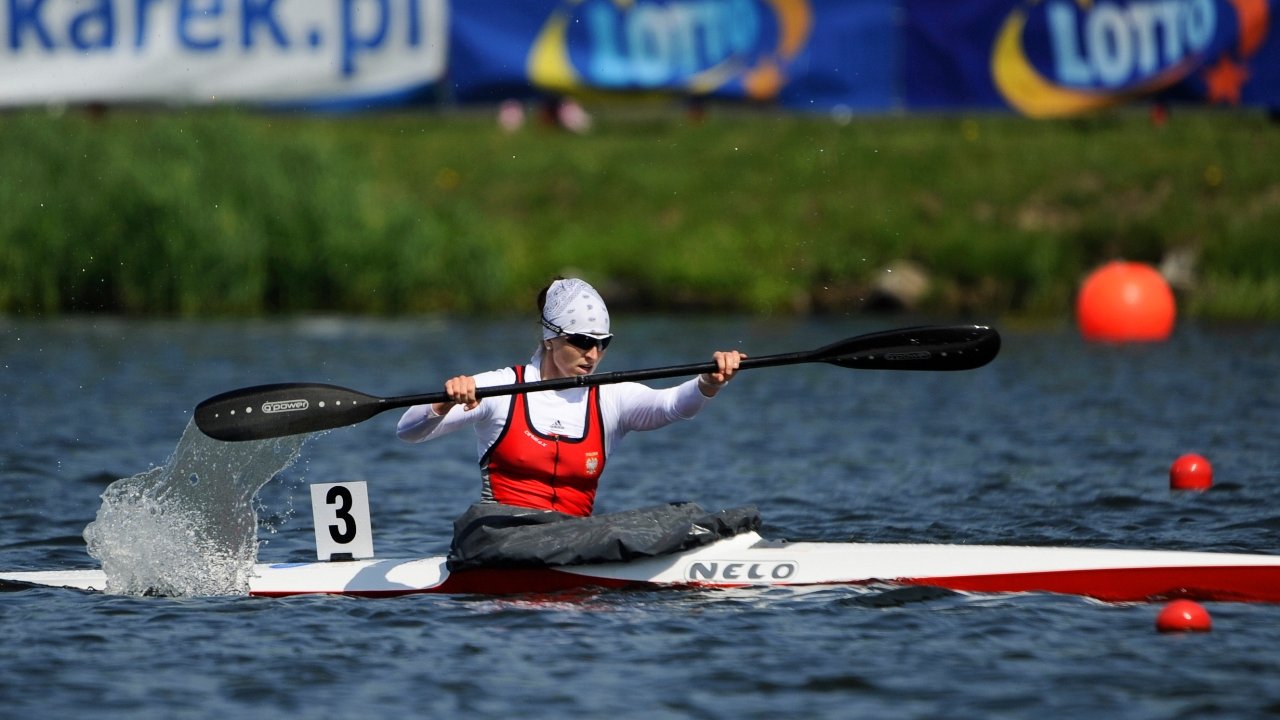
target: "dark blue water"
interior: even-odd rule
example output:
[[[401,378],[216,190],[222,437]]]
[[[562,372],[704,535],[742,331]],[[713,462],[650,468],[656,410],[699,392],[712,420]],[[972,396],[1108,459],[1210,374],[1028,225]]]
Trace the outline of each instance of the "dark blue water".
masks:
[[[420,596],[395,599],[116,596],[37,588],[0,593],[0,717],[591,717],[1187,718],[1280,716],[1280,606],[1208,603],[1215,629],[1204,635],[1160,635],[1154,629],[1156,605],[1112,605],[1058,596],[967,596],[943,591],[842,588],[801,591],[606,593],[583,597],[493,598]],[[747,372],[692,423],[627,438],[612,459],[598,502],[602,512],[688,498],[710,507],[755,503],[764,513],[767,535],[794,539],[1042,544],[1280,552],[1280,457],[1274,437],[1280,416],[1273,380],[1280,368],[1280,329],[1182,327],[1167,344],[1105,348],[1082,343],[1070,328],[1004,332],[1005,348],[989,368],[958,374],[868,372],[808,365]],[[91,567],[83,536],[112,481],[166,468],[200,399],[234,387],[291,380],[329,382],[381,395],[434,390],[446,376],[522,361],[532,350],[538,331],[523,324],[434,321],[150,322],[88,319],[51,322],[0,321],[0,396],[9,418],[0,440],[0,567],[10,570]],[[394,439],[395,412],[307,441],[299,456],[256,494],[261,561],[313,559],[308,484],[368,480],[378,556],[436,555],[446,550],[451,520],[478,492],[471,435],[411,446]],[[735,346],[760,354],[812,348],[894,322],[620,318],[606,370],[701,361],[715,348]],[[1168,467],[1183,452],[1201,452],[1214,463],[1217,483],[1207,494],[1169,492]]]

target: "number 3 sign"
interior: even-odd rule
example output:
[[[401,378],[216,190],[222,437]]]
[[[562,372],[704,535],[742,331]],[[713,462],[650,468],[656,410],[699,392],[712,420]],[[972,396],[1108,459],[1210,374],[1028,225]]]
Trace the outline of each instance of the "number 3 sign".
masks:
[[[373,557],[372,531],[369,516],[369,508],[366,481],[310,485],[317,555],[320,560],[355,559]]]

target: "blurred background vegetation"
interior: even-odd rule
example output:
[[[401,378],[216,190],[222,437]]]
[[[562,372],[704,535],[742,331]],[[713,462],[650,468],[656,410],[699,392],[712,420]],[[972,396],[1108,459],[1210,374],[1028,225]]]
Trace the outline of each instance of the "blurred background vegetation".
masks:
[[[556,274],[578,273],[597,283],[616,306],[639,310],[774,313],[857,313],[899,302],[926,313],[1038,318],[1069,314],[1082,276],[1104,261],[1120,258],[1159,265],[1176,286],[1183,316],[1237,320],[1280,319],[1280,173],[1280,127],[1263,113],[1182,111],[1157,124],[1145,111],[1128,110],[1084,119],[1039,122],[1006,115],[845,118],[714,109],[701,121],[679,112],[637,113],[594,109],[593,130],[581,135],[534,124],[504,133],[489,112],[314,116],[228,110],[21,111],[0,115],[0,313],[27,316],[94,312],[191,317],[313,313],[528,313],[535,291]],[[896,273],[910,288],[905,295],[885,284]]]

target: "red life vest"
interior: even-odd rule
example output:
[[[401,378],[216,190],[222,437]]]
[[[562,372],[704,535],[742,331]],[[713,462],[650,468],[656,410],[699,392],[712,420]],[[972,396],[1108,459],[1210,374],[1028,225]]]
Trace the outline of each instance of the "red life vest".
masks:
[[[494,500],[502,504],[555,511],[578,516],[591,515],[599,479],[605,465],[603,421],[600,410],[598,385],[588,388],[587,406],[583,437],[576,439],[540,433],[529,419],[526,394],[513,394],[506,424],[499,437],[480,460],[480,466],[487,467],[489,488]],[[524,368],[518,365],[515,370],[517,384],[524,381]]]

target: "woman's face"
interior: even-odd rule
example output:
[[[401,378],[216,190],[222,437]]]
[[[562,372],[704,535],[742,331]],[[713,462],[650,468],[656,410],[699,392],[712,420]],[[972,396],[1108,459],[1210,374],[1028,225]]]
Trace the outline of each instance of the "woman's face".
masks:
[[[591,375],[602,360],[606,351],[594,346],[586,350],[581,349],[568,342],[565,337],[557,337],[549,340],[550,348],[546,350],[542,376],[546,379]]]

